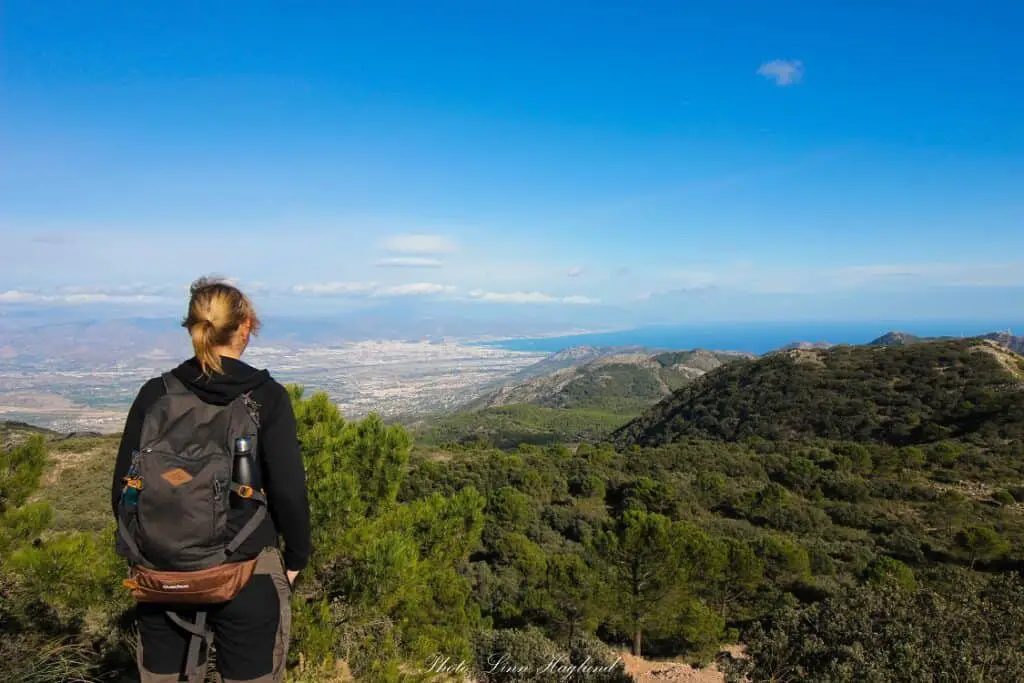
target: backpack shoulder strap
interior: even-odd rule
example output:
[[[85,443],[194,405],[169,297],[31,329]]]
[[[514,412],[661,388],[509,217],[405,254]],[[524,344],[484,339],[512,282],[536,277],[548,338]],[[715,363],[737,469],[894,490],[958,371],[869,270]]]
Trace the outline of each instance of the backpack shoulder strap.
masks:
[[[260,426],[260,415],[261,405],[253,398],[251,390],[240,395],[236,400],[240,400],[243,404],[247,412],[255,427],[259,430]]]
[[[191,394],[187,387],[171,372],[162,373],[162,377],[166,393],[169,395],[182,395]]]

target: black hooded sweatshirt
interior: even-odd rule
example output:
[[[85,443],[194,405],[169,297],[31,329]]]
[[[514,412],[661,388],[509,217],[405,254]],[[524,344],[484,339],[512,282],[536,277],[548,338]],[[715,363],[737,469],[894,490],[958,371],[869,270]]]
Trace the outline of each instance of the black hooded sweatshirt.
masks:
[[[272,378],[267,370],[259,370],[239,360],[221,357],[223,372],[205,378],[196,359],[192,358],[170,371],[204,402],[225,406],[239,395],[250,391],[253,399],[259,406],[258,456],[260,463],[255,484],[265,490],[268,500],[268,516],[256,531],[244,541],[234,557],[249,559],[256,557],[264,547],[277,546],[279,534],[284,540],[284,564],[288,570],[300,570],[306,566],[311,552],[309,509],[304,470],[296,433],[296,423],[289,397],[284,387]],[[143,385],[128,413],[115,467],[112,489],[112,502],[115,514],[123,486],[123,478],[129,469],[132,451],[139,449],[143,422],[146,412],[165,392],[162,377],[155,377]]]

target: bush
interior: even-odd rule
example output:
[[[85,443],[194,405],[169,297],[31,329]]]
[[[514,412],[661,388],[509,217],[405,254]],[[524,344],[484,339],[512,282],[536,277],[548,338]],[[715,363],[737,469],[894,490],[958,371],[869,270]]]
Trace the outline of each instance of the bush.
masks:
[[[913,571],[907,566],[898,560],[883,555],[870,563],[864,573],[863,577],[866,582],[879,585],[892,585],[902,590],[911,592],[917,589],[917,584]]]
[[[565,659],[566,655],[537,628],[521,629],[506,629],[478,632],[474,639],[474,670],[478,679],[485,683],[554,683],[563,679],[560,673],[546,670],[552,663]]]
[[[20,445],[0,454],[0,680],[42,683],[89,680],[125,665],[130,650],[123,618],[131,602],[120,582],[124,575],[123,561],[114,554],[112,524],[103,534],[74,532],[55,533],[50,527],[54,512],[46,502],[29,502],[36,493],[48,457],[43,437],[36,434]]]
[[[566,680],[591,683],[631,683],[634,679],[626,672],[622,659],[607,645],[594,636],[574,638],[570,645],[570,657],[572,664],[578,666],[579,670]]]
[[[541,683],[567,682],[572,683],[630,683],[633,679],[625,671],[623,662],[601,641],[589,636],[573,639],[567,652],[560,648],[535,628],[521,629],[508,629],[479,632],[474,639],[474,669],[478,680],[488,683],[536,682]]]
[[[745,632],[748,659],[727,663],[729,683],[789,680],[812,680],[818,683],[853,683],[863,681],[923,682],[928,681],[1024,681],[1024,650],[1019,646],[1024,638],[1024,584],[1011,574],[982,579],[963,576],[943,594],[932,590],[907,591],[892,584],[850,588],[833,598],[808,606],[786,605]],[[998,627],[993,627],[992,615],[999,615]]]
[[[1001,489],[994,492],[992,496],[994,500],[1002,505],[1013,505],[1016,501],[1015,497],[1009,490]]]
[[[665,638],[659,643],[656,636],[652,636],[649,640],[653,650],[657,645],[669,645],[668,652],[684,652],[689,660],[702,665],[709,663],[718,651],[720,645],[726,638],[725,621],[721,615],[698,600],[691,600],[670,620],[664,633]]]
[[[23,505],[36,489],[46,463],[46,450],[44,437],[40,435],[33,435],[24,443],[9,450],[0,451],[0,514]]]

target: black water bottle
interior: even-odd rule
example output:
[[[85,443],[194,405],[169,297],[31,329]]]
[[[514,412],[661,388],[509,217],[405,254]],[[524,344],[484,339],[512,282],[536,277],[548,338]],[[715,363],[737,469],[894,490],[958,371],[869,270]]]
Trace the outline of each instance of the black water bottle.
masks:
[[[234,455],[232,476],[233,484],[239,486],[234,492],[231,502],[231,508],[238,510],[245,509],[249,504],[249,499],[253,491],[253,466],[252,439],[248,437],[239,437],[234,440]]]

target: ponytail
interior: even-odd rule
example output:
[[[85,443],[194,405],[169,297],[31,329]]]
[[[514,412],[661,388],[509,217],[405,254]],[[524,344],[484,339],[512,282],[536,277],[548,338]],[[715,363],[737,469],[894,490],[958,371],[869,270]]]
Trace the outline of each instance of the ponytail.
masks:
[[[259,322],[251,302],[238,288],[222,280],[204,277],[193,282],[190,291],[191,295],[187,315],[181,324],[189,331],[195,355],[204,375],[223,374],[221,358],[216,349],[230,344],[239,327],[248,320],[252,325],[253,334],[258,330]]]
[[[223,371],[220,355],[214,351],[214,338],[216,334],[216,329],[210,321],[203,319],[194,324],[190,330],[194,352],[204,374],[208,375],[212,372],[220,375]]]

